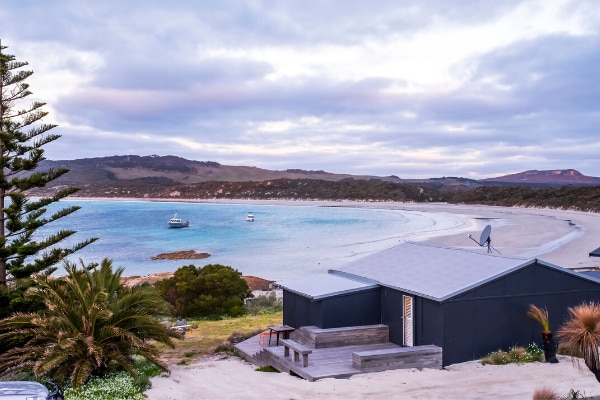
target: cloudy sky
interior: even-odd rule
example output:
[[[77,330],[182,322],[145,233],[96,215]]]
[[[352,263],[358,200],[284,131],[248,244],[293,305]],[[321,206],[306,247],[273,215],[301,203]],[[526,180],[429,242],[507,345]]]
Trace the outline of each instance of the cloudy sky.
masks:
[[[596,0],[485,1],[411,0],[239,0],[145,0],[67,1],[3,0],[0,9],[0,38],[7,52],[28,63],[34,74],[28,81],[34,94],[29,99],[46,101],[47,122],[57,123],[60,139],[46,146],[46,158],[56,160],[121,155],[174,155],[190,159],[281,170],[291,168],[410,178],[457,176],[479,179],[534,169],[545,170],[575,168],[585,175],[600,176],[600,3]]]

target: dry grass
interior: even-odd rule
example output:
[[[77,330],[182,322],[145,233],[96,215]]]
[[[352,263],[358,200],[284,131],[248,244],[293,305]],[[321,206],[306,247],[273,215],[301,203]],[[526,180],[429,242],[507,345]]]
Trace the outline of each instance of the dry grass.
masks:
[[[171,349],[166,347],[161,348],[161,358],[170,365],[181,364],[186,364],[201,356],[211,355],[218,350],[229,348],[231,344],[227,340],[233,335],[245,337],[250,337],[257,333],[266,329],[270,326],[282,323],[283,315],[281,311],[275,313],[267,314],[253,315],[216,321],[210,321],[204,320],[198,321],[188,320],[187,322],[192,325],[197,327],[186,333],[183,339],[177,341],[177,345],[175,349]]]
[[[533,395],[532,399],[535,400],[559,400],[559,396],[556,393],[550,389],[546,388],[538,388],[540,389],[536,389]]]
[[[581,353],[588,367],[596,370],[600,368],[600,353],[598,347],[600,344],[600,305],[592,302],[573,307],[568,308],[570,319],[562,325],[558,332],[558,337],[563,345],[568,349],[581,349]]]

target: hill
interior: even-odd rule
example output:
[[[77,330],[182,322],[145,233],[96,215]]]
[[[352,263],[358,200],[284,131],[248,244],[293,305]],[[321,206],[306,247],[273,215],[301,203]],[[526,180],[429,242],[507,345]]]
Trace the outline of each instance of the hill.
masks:
[[[45,160],[40,163],[39,169],[44,170],[51,168],[66,168],[71,171],[56,181],[60,184],[77,186],[86,185],[92,183],[96,184],[113,183],[119,181],[170,183],[183,183],[192,184],[211,181],[226,182],[234,182],[261,181],[277,179],[317,179],[329,181],[337,181],[345,179],[377,179],[387,181],[400,181],[397,177],[381,177],[366,175],[337,174],[320,171],[289,169],[282,171],[264,169],[246,166],[229,166],[210,161],[199,161],[189,160],[174,156],[147,156],[125,155],[107,157],[57,161]]]
[[[555,186],[562,185],[600,185],[600,178],[596,177],[585,176],[578,171],[573,169],[567,169],[565,170],[530,170],[522,172],[493,178],[484,179],[480,182],[488,183],[492,182],[518,184]]]
[[[599,212],[600,208],[600,178],[586,176],[574,170],[530,171],[482,180],[452,177],[417,179],[402,179],[396,176],[383,177],[367,175],[337,174],[321,171],[310,171],[295,169],[277,171],[245,166],[227,166],[211,161],[193,161],[173,156],[139,156],[130,155],[83,159],[55,161],[45,160],[40,165],[41,170],[52,168],[66,168],[71,171],[42,189],[31,190],[31,195],[46,195],[66,186],[73,186],[81,189],[72,197],[129,198],[181,200],[214,199],[288,199],[382,201],[415,202],[442,202],[515,206],[525,206],[567,208]]]

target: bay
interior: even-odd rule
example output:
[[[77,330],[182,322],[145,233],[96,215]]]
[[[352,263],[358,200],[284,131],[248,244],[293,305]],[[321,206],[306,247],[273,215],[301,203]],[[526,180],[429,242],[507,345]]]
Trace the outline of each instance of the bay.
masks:
[[[171,272],[182,266],[193,264],[199,267],[209,264],[229,265],[247,276],[257,276],[271,280],[279,280],[326,271],[354,259],[388,248],[413,237],[455,232],[465,228],[463,221],[451,215],[403,210],[295,205],[187,203],[181,202],[127,201],[66,199],[53,206],[59,208],[75,205],[81,206],[80,210],[48,225],[39,231],[39,237],[64,229],[72,229],[78,232],[61,247],[93,237],[100,239],[72,255],[70,261],[99,262],[104,258],[113,259],[113,265],[125,267],[124,276],[146,275],[158,272]],[[211,254],[209,258],[198,260],[150,260],[157,254],[183,250],[192,250]],[[189,227],[176,229],[168,228],[167,221],[176,210],[184,220],[191,222]],[[249,211],[255,215],[255,222],[247,222],[245,218]]]

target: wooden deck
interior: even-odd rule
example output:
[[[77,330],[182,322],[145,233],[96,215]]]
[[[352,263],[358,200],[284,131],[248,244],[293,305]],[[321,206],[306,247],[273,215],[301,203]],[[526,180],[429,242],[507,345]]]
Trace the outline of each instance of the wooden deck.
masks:
[[[319,330],[315,327],[307,327],[315,329],[308,334],[312,336],[315,331],[326,334],[328,343],[327,347],[314,347],[314,344],[304,342],[303,344],[312,348],[312,352],[309,356],[307,366],[303,367],[301,361],[294,362],[292,357],[284,357],[284,346],[274,346],[259,346],[259,335],[235,345],[236,350],[250,362],[258,366],[270,365],[279,371],[294,374],[310,381],[326,378],[345,378],[358,374],[373,372],[374,368],[356,368],[353,364],[353,354],[368,352],[386,352],[387,349],[396,354],[399,349],[403,349],[402,353],[407,357],[411,358],[411,353],[418,354],[421,347],[408,348],[399,346],[388,341],[383,341],[379,333],[372,343],[348,344],[349,328],[341,328],[340,333],[341,345],[332,345],[330,338],[331,334],[335,334],[335,330]],[[441,367],[441,349],[434,346],[428,346],[438,348],[439,358],[436,354],[432,363],[432,358],[415,363],[413,358],[404,367],[402,363],[391,363],[387,366],[380,366],[377,370],[395,369],[402,368]],[[307,332],[299,331],[295,338],[307,337]],[[364,342],[364,338],[359,338],[359,342]]]

